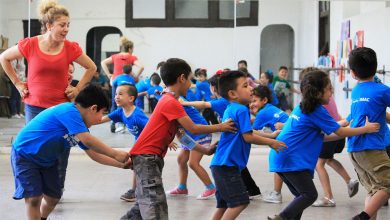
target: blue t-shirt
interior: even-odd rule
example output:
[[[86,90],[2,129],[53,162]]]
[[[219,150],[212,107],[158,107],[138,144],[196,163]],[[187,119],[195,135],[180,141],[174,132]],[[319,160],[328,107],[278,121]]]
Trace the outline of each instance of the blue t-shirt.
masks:
[[[134,85],[136,84],[134,78],[131,76],[127,74],[122,74],[118,76],[117,76],[113,82],[112,83],[114,87],[116,87],[123,84],[129,84]]]
[[[183,106],[185,111],[187,114],[195,124],[208,125],[207,121],[204,118],[196,108],[192,106]],[[196,141],[203,138],[207,136],[209,134],[200,134],[196,135],[192,134],[186,130],[185,131],[190,137]],[[188,101],[185,97],[181,97],[184,101]]]
[[[161,100],[160,99],[162,95],[163,88],[161,86],[157,85],[153,86],[151,86],[147,91],[147,93],[150,99],[151,98],[156,98],[157,100]]]
[[[314,110],[314,112],[307,114],[302,113],[299,105],[295,107],[284,126],[281,132],[276,139],[285,143],[288,146],[285,150],[278,153],[272,149],[269,155],[269,170],[272,172],[287,172],[309,170],[313,174],[323,143],[325,133],[329,135],[340,128],[340,125],[331,117],[326,109],[321,105]]]
[[[235,102],[230,103],[225,112],[223,118],[224,122],[231,118],[234,121],[235,125],[238,130],[234,133],[228,132],[223,132],[222,134],[215,153],[210,165],[213,166],[232,166],[237,167],[241,172],[246,166],[248,161],[250,150],[251,144],[246,142],[243,137],[243,134],[250,132],[252,132],[252,129],[250,121],[250,114],[249,109],[245,106]]]
[[[196,90],[195,88],[191,88],[189,89],[188,90],[186,95],[186,99],[189,101],[198,101],[196,94]]]
[[[278,99],[272,84],[273,83],[269,83],[268,86],[269,90],[270,89],[272,93],[272,100],[271,104],[275,106],[277,106],[279,104],[279,100]]]
[[[64,151],[67,148],[79,145],[79,147],[85,150],[88,149],[74,136],[80,133],[89,132],[89,131],[84,122],[79,111],[73,103],[63,103],[56,106],[46,109],[40,113],[25,126],[18,134],[13,144],[13,148],[22,156],[29,159],[40,166],[47,167],[53,166],[56,162],[58,158]]]
[[[267,103],[256,115],[255,121],[254,121],[253,125],[253,129],[258,130],[264,129],[262,128],[264,127],[268,127],[273,131],[277,130],[276,129],[274,125],[274,124],[278,122],[285,123],[289,117],[285,112],[271,104]]]
[[[212,98],[211,99],[212,94],[210,89],[210,85],[208,81],[207,80],[202,82],[198,81],[196,82],[196,86],[198,98],[198,100],[210,101]]]
[[[134,135],[136,140],[137,140],[140,134],[149,120],[148,118],[142,110],[137,107],[136,107],[132,113],[132,114],[127,117],[126,116],[122,108],[119,108],[109,114],[108,116],[114,123],[121,122],[125,124],[128,129],[130,133]]]
[[[364,82],[362,83],[358,83],[352,91],[351,100],[352,98],[351,111],[350,116],[352,120],[350,127],[353,128],[365,126],[366,118],[367,115],[370,122],[375,122],[380,123],[380,128],[379,132],[354,136],[348,138],[348,152],[357,152],[367,150],[384,150],[385,148],[384,140],[387,129],[386,116],[386,108],[390,106],[390,88],[385,85],[373,82]]]
[[[150,79],[148,78],[143,80],[142,80],[137,83],[136,86],[138,92],[144,92],[148,90],[151,86],[150,83]],[[140,108],[143,109],[144,109],[144,96],[139,96],[141,97],[137,97],[137,99],[135,101],[135,105]]]
[[[229,101],[224,98],[220,97],[221,98],[214,99],[210,101],[211,107],[212,110],[216,112],[219,116],[220,118],[223,117],[225,111],[227,107],[230,103]]]

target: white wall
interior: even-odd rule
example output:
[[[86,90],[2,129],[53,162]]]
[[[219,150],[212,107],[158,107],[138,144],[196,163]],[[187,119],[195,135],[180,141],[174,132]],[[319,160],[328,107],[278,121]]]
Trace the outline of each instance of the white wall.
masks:
[[[171,57],[179,57],[185,59],[191,64],[192,68],[203,67],[208,69],[211,76],[217,69],[228,67],[235,68],[238,60],[244,59],[248,61],[250,71],[257,77],[260,64],[260,38],[262,30],[268,25],[277,24],[288,24],[294,31],[294,67],[306,67],[316,63],[318,48],[318,2],[302,0],[259,0],[259,25],[254,27],[222,28],[125,28],[125,0],[86,0],[82,1],[72,0],[58,0],[70,10],[71,27],[68,39],[79,42],[80,46],[85,50],[87,32],[92,28],[98,26],[113,26],[119,28],[125,36],[135,42],[135,53],[145,65],[145,75],[150,75],[155,69],[156,63]],[[390,69],[390,46],[387,39],[390,34],[388,26],[390,22],[390,10],[384,2],[360,1],[331,1],[330,34],[330,52],[335,53],[337,41],[340,37],[341,23],[347,19],[351,20],[351,35],[360,30],[365,30],[365,45],[374,49],[377,53],[379,66],[385,65]],[[11,46],[23,37],[22,19],[28,19],[28,1],[0,0],[0,33],[6,33]],[[341,90],[344,85],[335,80],[336,100],[343,116],[348,115],[350,100],[345,100],[345,93]],[[118,37],[109,36],[103,40],[103,50],[111,50],[118,45]],[[32,4],[32,18],[37,18],[36,10],[38,1],[34,0]],[[82,73],[80,68],[76,68],[76,78],[80,77]],[[353,86],[354,82],[348,74],[346,77]],[[390,80],[386,79],[387,85]]]
[[[361,2],[355,1],[351,2],[331,1],[331,17],[330,28],[331,33],[330,52],[336,54],[337,42],[340,38],[341,32],[341,23],[347,20],[350,20],[350,33],[352,38],[358,30],[364,30],[364,46],[369,47],[375,50],[377,54],[378,64],[378,69],[382,69],[384,64],[389,71],[390,67],[390,46],[388,43],[388,36],[390,36],[390,29],[388,25],[390,22],[390,8],[386,6],[385,2],[373,2],[367,1]],[[342,90],[344,83],[339,83],[336,79],[335,88],[335,97],[341,113],[344,117],[349,114],[350,98],[350,93],[347,101],[344,93]],[[349,81],[349,87],[351,88],[356,85],[356,80],[352,79],[348,73],[345,78]],[[387,75],[383,81],[382,75],[379,76],[386,85],[390,85],[390,75]],[[354,7],[350,7],[353,2]],[[346,17],[346,15],[354,15],[352,16]],[[357,9],[359,9],[357,14],[356,15]]]

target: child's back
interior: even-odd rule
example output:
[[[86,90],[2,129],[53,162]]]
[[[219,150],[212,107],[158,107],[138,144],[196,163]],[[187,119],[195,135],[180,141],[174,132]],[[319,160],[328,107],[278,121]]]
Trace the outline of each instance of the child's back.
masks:
[[[25,128],[20,131],[13,144],[13,148],[20,154],[34,161],[34,162],[43,166],[52,166],[57,160],[59,156],[65,149],[65,147],[72,147],[78,145],[84,149],[86,149],[82,143],[76,140],[73,134],[76,134],[84,132],[89,132],[79,112],[74,103],[63,103],[45,110],[43,111],[27,124]],[[53,146],[61,146],[61,148],[53,148]]]
[[[384,139],[387,128],[386,117],[386,108],[390,106],[390,89],[388,86],[371,81],[369,82],[364,82],[358,83],[356,87],[352,91],[352,96],[351,115],[352,120],[351,127],[359,127],[364,126],[367,117],[370,122],[376,122],[380,123],[380,131],[377,133],[368,134],[350,137],[348,140],[348,152],[356,152],[364,150],[382,150],[386,147],[384,143]]]
[[[288,115],[282,110],[271,104],[267,103],[256,115],[256,116],[255,120],[253,124],[253,128],[257,130],[263,129],[264,127],[268,127],[273,131],[277,130],[276,129],[274,125],[278,122],[284,123],[288,120]]]

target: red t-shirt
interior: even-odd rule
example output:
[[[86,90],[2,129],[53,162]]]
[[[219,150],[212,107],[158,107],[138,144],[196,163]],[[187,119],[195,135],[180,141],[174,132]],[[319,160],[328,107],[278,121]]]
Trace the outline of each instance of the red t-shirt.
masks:
[[[114,67],[112,79],[113,80],[119,75],[123,73],[122,67],[127,64],[133,65],[134,63],[138,58],[128,53],[124,54],[123,53],[119,53],[111,56],[113,63]]]
[[[30,93],[24,98],[24,102],[30,105],[45,108],[69,101],[65,94],[65,90],[68,85],[68,74],[69,64],[83,54],[82,50],[77,43],[65,40],[63,49],[59,54],[53,55],[49,55],[42,52],[39,48],[38,37],[21,39],[18,43],[18,48],[20,52],[28,62],[28,67],[27,86]]]
[[[177,99],[171,94],[167,93],[168,94],[163,95],[157,104],[154,111],[145,127],[130,152],[131,155],[148,154],[157,155],[161,157],[164,157],[167,151],[168,146],[173,140],[177,131],[178,125],[177,119],[187,116],[187,115],[183,107]]]

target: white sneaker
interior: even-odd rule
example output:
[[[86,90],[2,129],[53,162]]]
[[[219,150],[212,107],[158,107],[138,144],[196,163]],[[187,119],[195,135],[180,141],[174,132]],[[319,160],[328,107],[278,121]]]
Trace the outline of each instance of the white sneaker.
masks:
[[[333,200],[335,199],[330,199],[326,197],[323,197],[312,204],[313,207],[335,207],[336,205],[335,201]]]
[[[348,193],[349,197],[352,197],[357,194],[357,193],[359,189],[359,181],[357,180],[351,179],[347,185],[348,189]]]
[[[125,130],[125,126],[122,124],[121,124],[115,129],[115,133],[120,133],[124,131]]]
[[[272,192],[265,193],[263,196],[262,200],[269,203],[282,203],[282,194],[274,191],[270,191]]]
[[[20,118],[24,118],[26,117],[22,114],[18,114]]]
[[[13,115],[12,114],[11,118],[16,119],[21,119],[21,117],[17,114]]]

